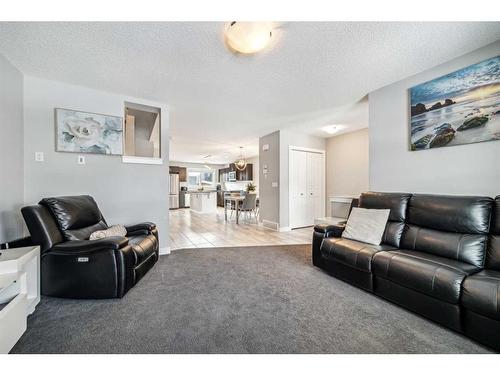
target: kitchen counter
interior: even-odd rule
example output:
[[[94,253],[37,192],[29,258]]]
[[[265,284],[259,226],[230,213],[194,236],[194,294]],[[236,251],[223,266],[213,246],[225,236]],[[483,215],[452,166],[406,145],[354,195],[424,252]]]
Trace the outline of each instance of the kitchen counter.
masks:
[[[216,212],[217,208],[217,191],[199,191],[193,190],[195,191],[188,191],[191,197],[190,200],[190,204],[191,210],[201,213],[211,213]]]

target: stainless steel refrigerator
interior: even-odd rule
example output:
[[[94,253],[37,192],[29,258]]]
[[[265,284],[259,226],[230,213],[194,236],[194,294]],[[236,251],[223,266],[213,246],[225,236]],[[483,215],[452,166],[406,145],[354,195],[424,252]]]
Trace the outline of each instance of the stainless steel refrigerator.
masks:
[[[170,174],[170,181],[169,188],[170,186],[169,197],[169,203],[170,209],[175,209],[179,208],[179,175],[177,174]]]

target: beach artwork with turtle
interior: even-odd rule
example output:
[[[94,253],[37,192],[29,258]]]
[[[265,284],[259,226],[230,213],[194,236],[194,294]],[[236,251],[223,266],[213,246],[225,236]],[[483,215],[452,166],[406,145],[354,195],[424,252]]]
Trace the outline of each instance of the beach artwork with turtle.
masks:
[[[121,117],[111,116],[65,109],[56,108],[56,151],[66,152],[89,153],[116,155],[123,155],[123,126]]]
[[[410,89],[411,111],[410,136],[410,143],[412,151],[489,141],[500,140],[500,55],[411,88]]]

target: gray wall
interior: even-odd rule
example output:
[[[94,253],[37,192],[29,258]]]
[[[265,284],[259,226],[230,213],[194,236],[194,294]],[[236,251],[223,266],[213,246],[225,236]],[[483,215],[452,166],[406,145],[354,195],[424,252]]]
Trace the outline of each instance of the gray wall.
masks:
[[[409,108],[408,88],[500,54],[500,41],[494,43],[451,61],[373,92],[369,94],[370,166],[370,189],[378,191],[401,191],[446,194],[465,194],[494,196],[500,194],[500,169],[499,165],[500,141],[496,141],[410,152],[408,139],[409,125]]]
[[[331,196],[358,196],[363,192],[369,189],[369,129],[363,129],[358,131],[343,134],[327,139],[326,146],[326,186],[327,198]],[[329,204],[328,198],[326,202],[328,211]]]
[[[279,130],[275,132],[259,138],[259,162],[260,166],[259,175],[259,181],[260,185],[259,190],[259,215],[261,221],[265,220],[274,223],[278,226],[280,217],[279,208],[279,202],[280,192],[279,185],[276,187],[272,187],[272,183],[275,182],[279,184],[280,174],[280,137]],[[267,165],[268,169],[267,179],[262,172],[264,165]],[[262,145],[269,144],[269,151],[262,151]]]
[[[144,221],[153,221],[159,226],[160,246],[164,252],[168,244],[168,108],[160,103],[103,92],[68,84],[25,76],[24,83],[24,128],[25,134],[24,157],[25,202],[30,203],[37,203],[42,197],[81,194],[89,194],[94,196],[109,224],[129,224]],[[85,154],[86,165],[77,165],[77,154],[55,152],[55,137],[54,108],[59,107],[106,114],[123,117],[125,101],[158,107],[162,109],[161,149],[164,165],[123,164],[120,156],[112,156]],[[45,155],[45,162],[35,162],[34,157],[35,151],[43,151]]]
[[[297,132],[292,130],[280,130],[280,197],[280,211],[279,222],[281,228],[287,228],[289,225],[289,146],[294,146],[321,150],[325,150],[326,144],[326,139]]]
[[[23,75],[0,54],[0,185],[0,243],[18,238],[23,235],[23,222],[20,211],[23,201],[23,116]]]

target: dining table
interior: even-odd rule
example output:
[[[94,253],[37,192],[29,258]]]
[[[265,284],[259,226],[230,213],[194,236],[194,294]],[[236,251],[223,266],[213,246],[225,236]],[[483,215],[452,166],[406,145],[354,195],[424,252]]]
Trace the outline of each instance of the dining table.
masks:
[[[228,202],[230,203],[234,202],[236,213],[236,224],[239,224],[239,210],[240,202],[242,202],[245,198],[245,196],[241,195],[225,195],[224,198],[224,209],[225,221],[228,221],[227,216],[227,210]]]

